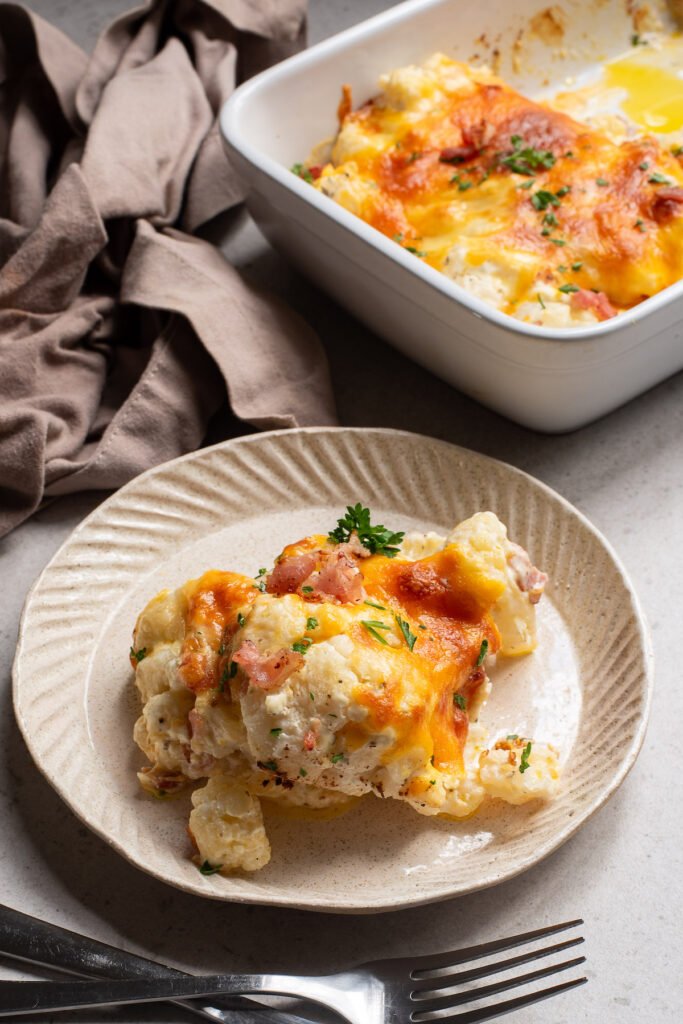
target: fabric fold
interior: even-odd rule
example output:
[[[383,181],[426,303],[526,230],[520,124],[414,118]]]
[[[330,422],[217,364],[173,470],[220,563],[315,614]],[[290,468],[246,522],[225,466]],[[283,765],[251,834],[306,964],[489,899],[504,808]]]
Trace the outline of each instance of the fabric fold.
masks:
[[[188,233],[240,201],[243,193],[222,149],[217,119],[222,104],[241,78],[303,46],[305,5],[296,0],[149,0],[117,18],[101,35],[90,59],[58,30],[17,4],[0,3],[0,536],[31,514],[45,497],[79,489],[117,487],[149,467],[202,445],[209,419],[228,399],[234,415],[254,428],[334,423],[335,418],[326,360],[316,336],[296,314],[249,285],[216,248]]]

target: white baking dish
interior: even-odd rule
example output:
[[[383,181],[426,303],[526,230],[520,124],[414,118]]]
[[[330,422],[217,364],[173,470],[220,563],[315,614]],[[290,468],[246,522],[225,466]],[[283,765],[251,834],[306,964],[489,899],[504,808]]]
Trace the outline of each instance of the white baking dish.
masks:
[[[379,74],[396,67],[423,60],[437,50],[461,60],[495,61],[498,72],[514,86],[532,96],[565,84],[567,77],[580,75],[627,48],[634,27],[627,0],[560,0],[551,8],[565,25],[561,38],[532,30],[547,5],[537,0],[502,3],[498,0],[412,0],[321,43],[267,71],[240,87],[222,110],[221,125],[228,154],[249,188],[248,208],[267,238],[311,278],[396,347],[479,401],[534,429],[555,433],[576,428],[609,411],[683,367],[683,281],[665,290],[628,313],[591,327],[563,329],[526,325],[488,306],[290,173],[290,165],[305,158],[315,143],[334,134],[341,83],[351,83],[355,105],[377,93]]]

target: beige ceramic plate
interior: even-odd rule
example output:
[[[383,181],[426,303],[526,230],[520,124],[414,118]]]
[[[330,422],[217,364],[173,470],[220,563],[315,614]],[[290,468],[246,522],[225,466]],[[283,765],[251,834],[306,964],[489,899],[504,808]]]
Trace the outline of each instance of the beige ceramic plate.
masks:
[[[645,730],[653,664],[647,631],[632,587],[607,543],[573,507],[539,482],[507,465],[439,441],[391,430],[306,429],[251,436],[191,454],[143,474],[103,503],[74,532],[37,581],[26,603],[14,669],[14,695],[17,718],[36,763],[74,812],[112,846],[140,868],[184,890],[218,899],[351,912],[395,908],[446,898],[500,882],[535,864],[572,835],[621,783],[637,756]],[[483,717],[485,725],[553,742],[562,752],[565,785],[553,804],[513,808],[495,803],[463,822],[421,817],[404,804],[367,797],[342,817],[326,821],[269,820],[273,860],[262,872],[230,878],[202,876],[192,863],[186,831],[189,797],[162,803],[143,796],[134,774],[144,760],[131,739],[138,706],[127,656],[136,613],[162,587],[173,587],[213,566],[252,574],[271,561],[287,541],[331,528],[346,504],[361,501],[392,529],[446,529],[478,510],[493,509],[551,578],[547,594],[539,607],[540,646],[536,655],[499,665],[494,674],[494,691]]]

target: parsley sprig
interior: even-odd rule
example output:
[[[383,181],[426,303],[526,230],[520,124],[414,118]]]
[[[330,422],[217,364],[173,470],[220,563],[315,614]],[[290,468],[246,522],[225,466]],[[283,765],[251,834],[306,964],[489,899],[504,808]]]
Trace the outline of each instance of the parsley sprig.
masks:
[[[531,741],[528,741],[522,752],[520,765],[519,768],[519,772],[523,774],[530,766],[529,761],[529,757],[531,753],[532,747]]]
[[[554,154],[547,150],[539,150],[525,144],[523,138],[518,135],[513,135],[510,140],[513,147],[513,152],[507,156],[499,158],[501,163],[515,173],[527,176],[533,176],[540,170],[552,168],[556,161]]]
[[[395,557],[399,550],[398,545],[403,541],[404,532],[391,532],[380,524],[373,526],[370,520],[371,514],[369,509],[358,503],[353,506],[347,506],[345,516],[337,520],[338,526],[327,535],[332,542],[343,543],[349,540],[352,533],[356,533],[362,545],[373,554],[382,554],[390,558]]]

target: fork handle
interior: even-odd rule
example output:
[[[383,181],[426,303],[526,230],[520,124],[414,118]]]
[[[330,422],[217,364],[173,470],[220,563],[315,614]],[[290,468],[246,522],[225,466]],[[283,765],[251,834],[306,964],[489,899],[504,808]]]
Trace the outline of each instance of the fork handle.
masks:
[[[242,994],[266,992],[272,994],[296,996],[336,1008],[331,986],[325,984],[326,979],[292,976],[255,974],[249,975],[180,976],[154,979],[109,979],[105,980],[56,982],[10,981],[0,982],[0,1017],[13,1017],[33,1013],[61,1011],[100,1006],[183,999],[224,994]]]
[[[47,922],[0,904],[0,953],[16,959],[82,976],[149,979],[189,977],[178,970]],[[285,1014],[238,997],[216,1000],[216,1006],[195,1001],[185,1004],[186,1008],[205,1018],[225,1024],[308,1024],[303,1019],[290,1014]],[[254,1014],[245,1017],[245,1012]]]

